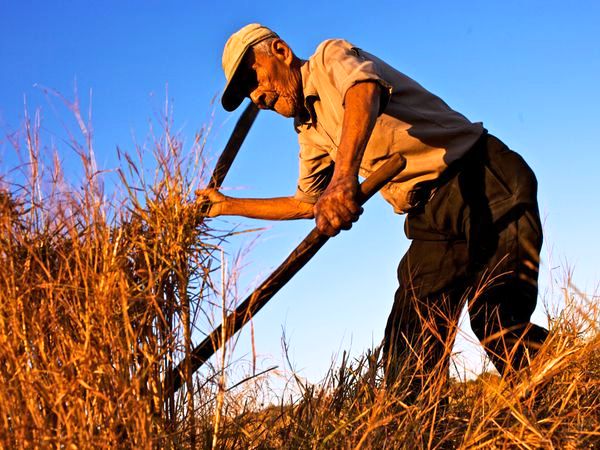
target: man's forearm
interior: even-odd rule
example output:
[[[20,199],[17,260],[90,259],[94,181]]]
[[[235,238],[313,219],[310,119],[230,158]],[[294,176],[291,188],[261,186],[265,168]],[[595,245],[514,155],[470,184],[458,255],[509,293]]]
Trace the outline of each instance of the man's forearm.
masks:
[[[341,142],[338,148],[332,179],[324,192],[315,206],[316,224],[321,233],[332,237],[342,229],[350,229],[352,222],[356,221],[363,210],[357,202],[358,186],[358,172],[368,140],[375,125],[380,105],[381,87],[375,82],[361,82],[347,90],[345,100]]]
[[[314,217],[312,204],[300,201],[292,197],[283,197],[259,199],[226,197],[226,200],[219,204],[218,215],[233,215],[257,219],[276,220],[311,219]]]
[[[349,89],[346,95],[344,110],[345,110],[342,128],[342,136],[337,155],[333,177],[334,181],[348,176],[357,177],[361,161],[368,141],[375,124],[380,105],[380,86],[374,82],[362,82]]]

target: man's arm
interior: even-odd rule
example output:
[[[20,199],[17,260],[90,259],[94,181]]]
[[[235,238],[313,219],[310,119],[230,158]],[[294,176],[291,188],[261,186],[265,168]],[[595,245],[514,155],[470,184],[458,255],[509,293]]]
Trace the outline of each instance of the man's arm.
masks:
[[[344,115],[342,127],[341,140],[338,150],[332,180],[314,207],[314,214],[316,218],[316,224],[320,232],[331,237],[338,234],[341,229],[349,229],[353,223],[363,211],[357,202],[357,195],[359,190],[358,173],[365,149],[376,121],[380,106],[381,86],[376,82],[367,81],[359,83],[348,89],[345,98]]]
[[[198,191],[198,201],[208,201],[211,205],[207,216],[212,217],[223,215],[235,215],[259,219],[276,220],[309,219],[316,217],[316,223],[321,233],[331,236],[338,234],[340,229],[350,229],[352,222],[357,220],[362,210],[356,201],[359,189],[358,172],[367,143],[376,121],[379,110],[381,89],[377,82],[361,82],[349,89],[345,98],[345,110],[342,128],[342,135],[331,181],[315,205],[300,201],[293,197],[258,199],[228,197],[213,189]]]
[[[265,199],[237,198],[226,196],[214,189],[207,189],[197,192],[198,197],[198,201],[206,201],[210,203],[210,208],[207,215],[209,217],[215,217],[225,215],[232,215],[258,219],[275,220],[310,219],[314,218],[313,209],[313,204],[300,201],[293,197],[263,198]]]

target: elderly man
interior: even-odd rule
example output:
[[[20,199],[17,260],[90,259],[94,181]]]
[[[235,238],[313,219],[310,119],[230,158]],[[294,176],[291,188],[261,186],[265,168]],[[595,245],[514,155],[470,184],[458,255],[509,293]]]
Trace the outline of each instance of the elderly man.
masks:
[[[397,152],[406,157],[407,167],[380,191],[398,214],[406,213],[405,232],[412,242],[398,269],[399,285],[385,331],[384,358],[387,383],[405,381],[415,396],[433,374],[446,374],[457,320],[464,303],[468,300],[471,325],[497,369],[502,373],[525,366],[544,340],[548,331],[529,322],[537,300],[537,280],[542,233],[537,204],[535,176],[522,158],[485,130],[481,123],[473,123],[411,79],[373,55],[343,40],[325,40],[308,60],[299,59],[275,32],[258,24],[249,24],[231,36],[224,49],[223,62],[227,83],[222,99],[223,108],[233,112],[247,96],[261,109],[269,109],[293,119],[300,146],[300,172],[295,196],[263,199],[232,198],[210,189],[200,194],[211,202],[210,216],[235,215],[271,220],[314,219],[321,233],[331,236],[350,227],[363,211],[357,203],[358,175],[366,177]]]

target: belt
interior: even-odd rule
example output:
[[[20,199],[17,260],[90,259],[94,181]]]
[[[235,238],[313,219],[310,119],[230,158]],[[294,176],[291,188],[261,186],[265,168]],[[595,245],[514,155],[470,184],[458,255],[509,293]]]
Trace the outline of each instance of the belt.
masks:
[[[467,152],[460,158],[452,163],[441,173],[439,177],[433,180],[419,183],[407,194],[407,201],[410,206],[408,213],[420,211],[433,197],[440,188],[456,175],[462,171],[464,167],[473,162],[478,156],[482,154],[487,144],[488,133],[485,128],[483,133]]]

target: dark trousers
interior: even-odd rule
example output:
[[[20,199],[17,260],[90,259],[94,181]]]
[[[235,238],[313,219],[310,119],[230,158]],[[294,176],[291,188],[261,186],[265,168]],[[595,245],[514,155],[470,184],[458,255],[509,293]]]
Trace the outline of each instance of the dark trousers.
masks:
[[[435,184],[426,188],[436,189],[433,198],[407,215],[405,230],[412,242],[398,269],[399,286],[385,332],[383,352],[388,383],[404,382],[415,395],[434,376],[447,377],[450,355],[461,310],[467,301],[472,329],[499,372],[505,374],[512,368],[517,369],[525,366],[548,335],[545,329],[529,322],[537,301],[537,283],[542,233],[537,204],[537,184],[534,174],[522,158],[496,138],[486,133],[466,156],[449,168]]]

